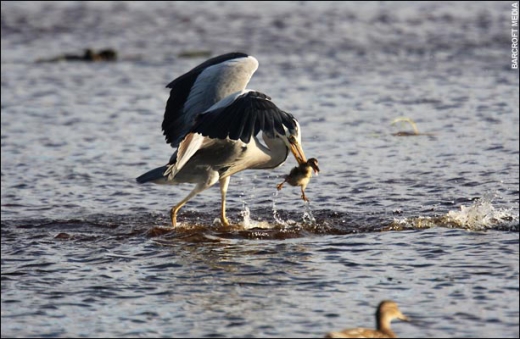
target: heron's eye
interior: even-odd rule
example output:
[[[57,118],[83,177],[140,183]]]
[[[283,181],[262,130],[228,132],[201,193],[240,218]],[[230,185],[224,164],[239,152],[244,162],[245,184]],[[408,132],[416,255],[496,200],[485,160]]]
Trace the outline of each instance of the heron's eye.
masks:
[[[292,134],[288,139],[290,143],[295,143],[296,141],[296,139]]]

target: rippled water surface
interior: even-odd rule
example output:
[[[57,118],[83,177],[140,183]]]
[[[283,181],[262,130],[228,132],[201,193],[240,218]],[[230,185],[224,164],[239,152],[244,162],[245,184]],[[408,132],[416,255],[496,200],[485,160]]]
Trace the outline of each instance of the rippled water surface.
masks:
[[[330,3],[130,2],[2,2],[1,149],[2,337],[104,337],[321,337],[328,331],[357,326],[373,327],[375,307],[382,299],[394,299],[413,322],[391,324],[400,337],[519,337],[519,76],[511,67],[511,2]],[[306,191],[311,203],[303,204],[295,187],[284,187],[279,193],[275,187],[296,163],[293,159],[273,171],[246,171],[233,176],[228,193],[228,216],[234,225],[226,229],[217,223],[221,194],[216,186],[195,197],[179,213],[180,228],[169,230],[169,209],[191,191],[191,184],[172,187],[135,184],[135,177],[167,162],[173,150],[165,143],[160,127],[169,92],[163,86],[211,56],[240,50],[255,56],[261,64],[248,86],[268,94],[279,107],[296,115],[301,125],[306,156],[319,158],[321,173],[312,179]],[[116,62],[36,62],[64,54],[81,53],[86,48],[114,48],[119,54]],[[391,124],[399,116],[414,119],[420,135],[406,136],[413,126],[403,122]]]

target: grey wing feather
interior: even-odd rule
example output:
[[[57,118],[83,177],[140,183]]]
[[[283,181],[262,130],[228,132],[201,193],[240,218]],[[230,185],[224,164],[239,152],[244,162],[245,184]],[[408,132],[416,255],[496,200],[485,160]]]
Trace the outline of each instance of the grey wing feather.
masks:
[[[208,60],[170,83],[166,86],[171,89],[164,116],[162,127],[166,140],[173,147],[177,147],[193,126],[197,115],[209,109],[212,105],[231,94],[244,89],[258,66],[258,61],[253,57],[243,53],[228,53]]]

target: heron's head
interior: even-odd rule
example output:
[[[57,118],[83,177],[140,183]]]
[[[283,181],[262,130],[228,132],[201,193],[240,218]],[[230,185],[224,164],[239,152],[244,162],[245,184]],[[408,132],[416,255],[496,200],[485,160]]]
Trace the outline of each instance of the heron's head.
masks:
[[[302,148],[301,141],[300,127],[298,122],[294,119],[294,128],[288,128],[284,126],[285,135],[279,135],[296,159],[299,165],[307,163],[307,160],[304,153]]]

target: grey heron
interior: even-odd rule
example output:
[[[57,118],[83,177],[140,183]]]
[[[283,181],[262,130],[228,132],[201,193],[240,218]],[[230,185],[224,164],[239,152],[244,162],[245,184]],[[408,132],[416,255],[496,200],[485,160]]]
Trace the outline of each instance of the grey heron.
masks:
[[[298,166],[294,167],[290,172],[285,178],[283,182],[277,185],[277,189],[281,190],[283,186],[286,182],[292,186],[300,186],[302,194],[301,196],[304,201],[308,202],[309,200],[306,196],[304,191],[310,180],[313,170],[316,175],[319,173],[318,160],[315,158],[308,158],[307,162],[303,163]]]
[[[409,318],[402,314],[396,302],[389,300],[383,300],[378,306],[375,316],[377,329],[357,328],[347,329],[336,332],[330,332],[325,335],[325,338],[397,338],[396,334],[391,330],[390,325],[392,320],[397,319],[405,321],[410,321]]]
[[[177,213],[190,199],[218,182],[220,183],[221,201],[220,217],[222,224],[228,226],[229,222],[226,216],[226,195],[231,175],[246,169],[273,169],[283,164],[291,150],[298,164],[307,163],[301,144],[301,132],[299,124],[293,115],[278,108],[267,94],[245,88],[258,66],[258,61],[252,56],[242,53],[229,53],[211,58],[169,83],[166,87],[171,89],[166,106],[162,127],[167,142],[176,149],[167,164],[147,172],[136,179],[138,183],[152,182],[158,184],[194,183],[196,187],[183,199],[170,209],[172,227],[177,225]],[[263,142],[258,138],[261,131]]]

